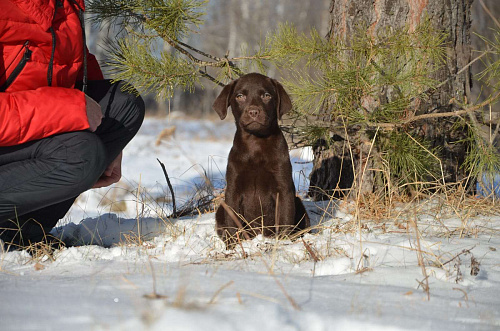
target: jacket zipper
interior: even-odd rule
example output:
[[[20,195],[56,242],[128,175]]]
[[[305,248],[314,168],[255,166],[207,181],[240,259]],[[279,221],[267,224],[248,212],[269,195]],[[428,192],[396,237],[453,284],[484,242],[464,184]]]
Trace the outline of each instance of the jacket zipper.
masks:
[[[32,51],[28,48],[29,42],[30,41],[26,41],[23,46],[25,49],[23,56],[21,60],[17,65],[1,87],[0,88],[0,92],[4,92],[14,81],[24,68],[26,64],[30,59],[32,54]]]

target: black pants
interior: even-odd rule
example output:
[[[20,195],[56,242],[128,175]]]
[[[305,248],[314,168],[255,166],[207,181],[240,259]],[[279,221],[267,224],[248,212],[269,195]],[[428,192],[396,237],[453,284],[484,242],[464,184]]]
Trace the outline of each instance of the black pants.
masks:
[[[122,92],[121,88],[124,83],[120,82],[113,84],[107,80],[89,82],[87,94],[100,104],[104,115],[103,121],[95,132],[85,131],[65,133],[15,146],[0,147],[0,237],[4,242],[22,246],[43,240],[45,236],[67,212],[78,195],[91,188],[99,178],[107,167],[119,154],[140,128],[144,117],[144,101],[133,93]]]

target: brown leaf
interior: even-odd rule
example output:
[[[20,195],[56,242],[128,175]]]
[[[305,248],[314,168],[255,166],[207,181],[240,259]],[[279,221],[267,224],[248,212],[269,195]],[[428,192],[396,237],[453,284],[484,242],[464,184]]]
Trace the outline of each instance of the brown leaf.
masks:
[[[38,261],[34,266],[34,267],[36,271],[40,271],[45,269],[45,266],[41,264]]]

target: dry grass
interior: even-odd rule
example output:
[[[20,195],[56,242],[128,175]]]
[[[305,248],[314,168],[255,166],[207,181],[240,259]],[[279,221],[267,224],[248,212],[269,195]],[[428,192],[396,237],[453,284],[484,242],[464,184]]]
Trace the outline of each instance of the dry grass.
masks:
[[[244,265],[260,261],[267,273],[271,276],[291,307],[298,310],[300,307],[286,289],[278,277],[280,263],[296,264],[311,263],[314,271],[315,265],[330,258],[350,258],[353,262],[353,273],[366,273],[375,269],[375,262],[370,260],[370,255],[364,248],[364,235],[373,232],[384,234],[399,234],[408,238],[413,247],[399,247],[415,254],[418,265],[422,270],[422,278],[419,282],[427,296],[432,297],[427,279],[433,274],[428,268],[450,268],[450,253],[437,253],[420,240],[427,238],[473,238],[483,234],[500,235],[499,230],[487,222],[478,223],[478,216],[500,216],[498,202],[492,199],[474,197],[467,194],[464,182],[447,186],[436,184],[437,189],[432,192],[428,190],[417,191],[407,196],[394,196],[388,197],[381,193],[371,193],[341,200],[333,198],[320,204],[308,203],[308,212],[313,219],[311,233],[301,238],[302,233],[288,238],[272,238],[263,242],[246,240],[245,221],[241,222],[236,237],[239,246],[233,251],[226,251],[222,242],[215,235],[208,240],[196,263],[209,264],[218,261],[238,261]],[[141,223],[146,215],[153,215],[162,221],[164,226],[161,235],[168,242],[184,241],[186,247],[193,245],[199,240],[195,222],[178,224],[170,218],[164,204],[160,205],[147,189],[140,187],[126,190],[135,194],[134,202],[137,215],[137,231],[123,235],[124,241],[120,244],[124,247],[141,250],[150,259],[159,253],[155,242],[150,240],[150,234],[143,233]],[[224,205],[221,194],[213,190],[213,186],[208,185],[200,188],[190,201],[192,211],[198,215],[214,212],[217,206],[217,198]],[[50,252],[48,247],[41,245],[31,247],[33,260],[41,271],[44,263],[52,261],[57,257]],[[181,288],[169,304],[191,310],[191,303],[186,298],[186,290]],[[163,294],[158,293],[154,285],[152,292],[145,296],[151,299],[168,299]],[[215,303],[220,293],[233,284],[227,283],[217,290],[208,304]],[[200,208],[196,206],[204,205],[208,201],[209,208]],[[348,241],[349,247],[339,244],[344,241]],[[361,253],[355,256],[353,246]],[[301,246],[301,251],[297,254],[297,246]],[[475,272],[480,269],[477,261]],[[449,219],[457,220],[450,223]]]

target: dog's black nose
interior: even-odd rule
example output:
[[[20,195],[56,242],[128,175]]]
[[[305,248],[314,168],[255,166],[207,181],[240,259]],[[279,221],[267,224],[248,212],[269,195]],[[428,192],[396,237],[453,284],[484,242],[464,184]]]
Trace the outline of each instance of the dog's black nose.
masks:
[[[253,118],[256,118],[258,116],[259,112],[257,109],[249,109],[248,112],[249,116]]]

